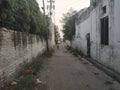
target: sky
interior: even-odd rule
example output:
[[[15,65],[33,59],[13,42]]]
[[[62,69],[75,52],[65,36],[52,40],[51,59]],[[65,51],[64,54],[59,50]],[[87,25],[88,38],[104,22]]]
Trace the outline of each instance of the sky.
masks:
[[[59,27],[60,31],[62,28],[62,24],[60,22],[61,18],[63,14],[63,13],[67,13],[70,8],[74,8],[72,9],[78,11],[89,6],[90,2],[90,0],[55,0],[55,17],[54,21],[55,19],[55,24]],[[38,2],[40,7],[42,7],[42,0],[37,0],[37,2]],[[48,5],[48,3],[45,3],[45,5]],[[46,1],[48,0],[44,0]]]
[[[67,13],[67,12],[70,8],[74,8],[72,9],[75,10],[79,11],[81,9],[89,6],[89,0],[56,0],[56,4],[55,2],[56,8],[55,12],[56,14],[55,13],[56,20],[56,24],[60,26],[58,27],[61,27],[61,25],[60,21],[63,14],[63,13]]]

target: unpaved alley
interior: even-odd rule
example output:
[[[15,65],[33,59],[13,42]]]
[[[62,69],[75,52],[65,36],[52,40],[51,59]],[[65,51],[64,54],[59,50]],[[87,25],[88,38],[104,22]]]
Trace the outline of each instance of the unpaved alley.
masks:
[[[41,72],[40,71],[39,79],[44,82],[44,85],[42,87],[43,90],[120,90],[120,84],[113,79],[107,75],[102,71],[98,69],[92,64],[85,60],[84,61],[79,59],[71,54],[64,48],[64,44],[61,44],[59,49],[55,49],[55,51],[53,57],[45,61],[44,66]]]

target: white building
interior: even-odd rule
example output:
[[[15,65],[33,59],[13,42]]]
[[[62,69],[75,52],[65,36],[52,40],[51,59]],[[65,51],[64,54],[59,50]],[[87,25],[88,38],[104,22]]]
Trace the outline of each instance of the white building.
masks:
[[[75,22],[76,27],[76,31],[75,38],[73,42],[73,47],[77,48],[81,50],[87,55],[101,63],[114,70],[120,73],[120,0],[91,0],[90,5],[91,6],[84,11],[85,12],[81,11],[82,13],[79,12],[76,18],[76,24]]]

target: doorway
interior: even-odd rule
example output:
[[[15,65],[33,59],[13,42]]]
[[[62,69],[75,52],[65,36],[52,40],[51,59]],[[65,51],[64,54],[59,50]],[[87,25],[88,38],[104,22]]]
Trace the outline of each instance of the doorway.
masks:
[[[90,34],[89,32],[86,36],[87,42],[87,56],[90,57],[91,57],[91,49],[90,38]]]

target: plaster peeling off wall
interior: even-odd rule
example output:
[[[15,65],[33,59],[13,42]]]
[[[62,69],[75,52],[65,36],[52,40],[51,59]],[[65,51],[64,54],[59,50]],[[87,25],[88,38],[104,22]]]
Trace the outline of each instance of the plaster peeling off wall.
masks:
[[[14,78],[14,75],[16,75],[16,71],[20,71],[18,70],[22,67],[23,63],[28,62],[29,62],[38,55],[44,52],[46,48],[46,44],[44,40],[42,40],[39,36],[30,34],[27,34],[22,32],[18,32],[10,30],[8,30],[4,28],[0,29],[0,85],[1,87],[3,83],[10,80]]]
[[[120,4],[120,0],[91,0],[91,4],[89,8],[85,10],[81,15],[81,12],[78,18],[77,16],[76,23],[76,37],[78,37],[79,38],[75,38],[73,42],[73,47],[78,48],[81,50],[87,55],[87,42],[85,38],[86,34],[89,33],[90,33],[90,50],[91,58],[92,58],[113,70],[119,73],[120,73],[120,17],[120,12],[119,8]],[[101,22],[101,20],[106,18],[107,16],[108,20],[106,22],[108,21],[108,30],[108,37],[104,37],[104,40],[109,43],[108,44],[104,44],[104,43],[100,41],[103,40],[103,38],[101,38],[103,34],[103,32],[101,35],[101,30],[103,30],[102,28],[103,22]],[[79,31],[79,37],[77,36],[78,34]],[[108,41],[106,39],[105,38],[108,38]],[[105,25],[106,26],[107,28],[107,25]],[[103,35],[106,36],[107,36],[107,35]]]

